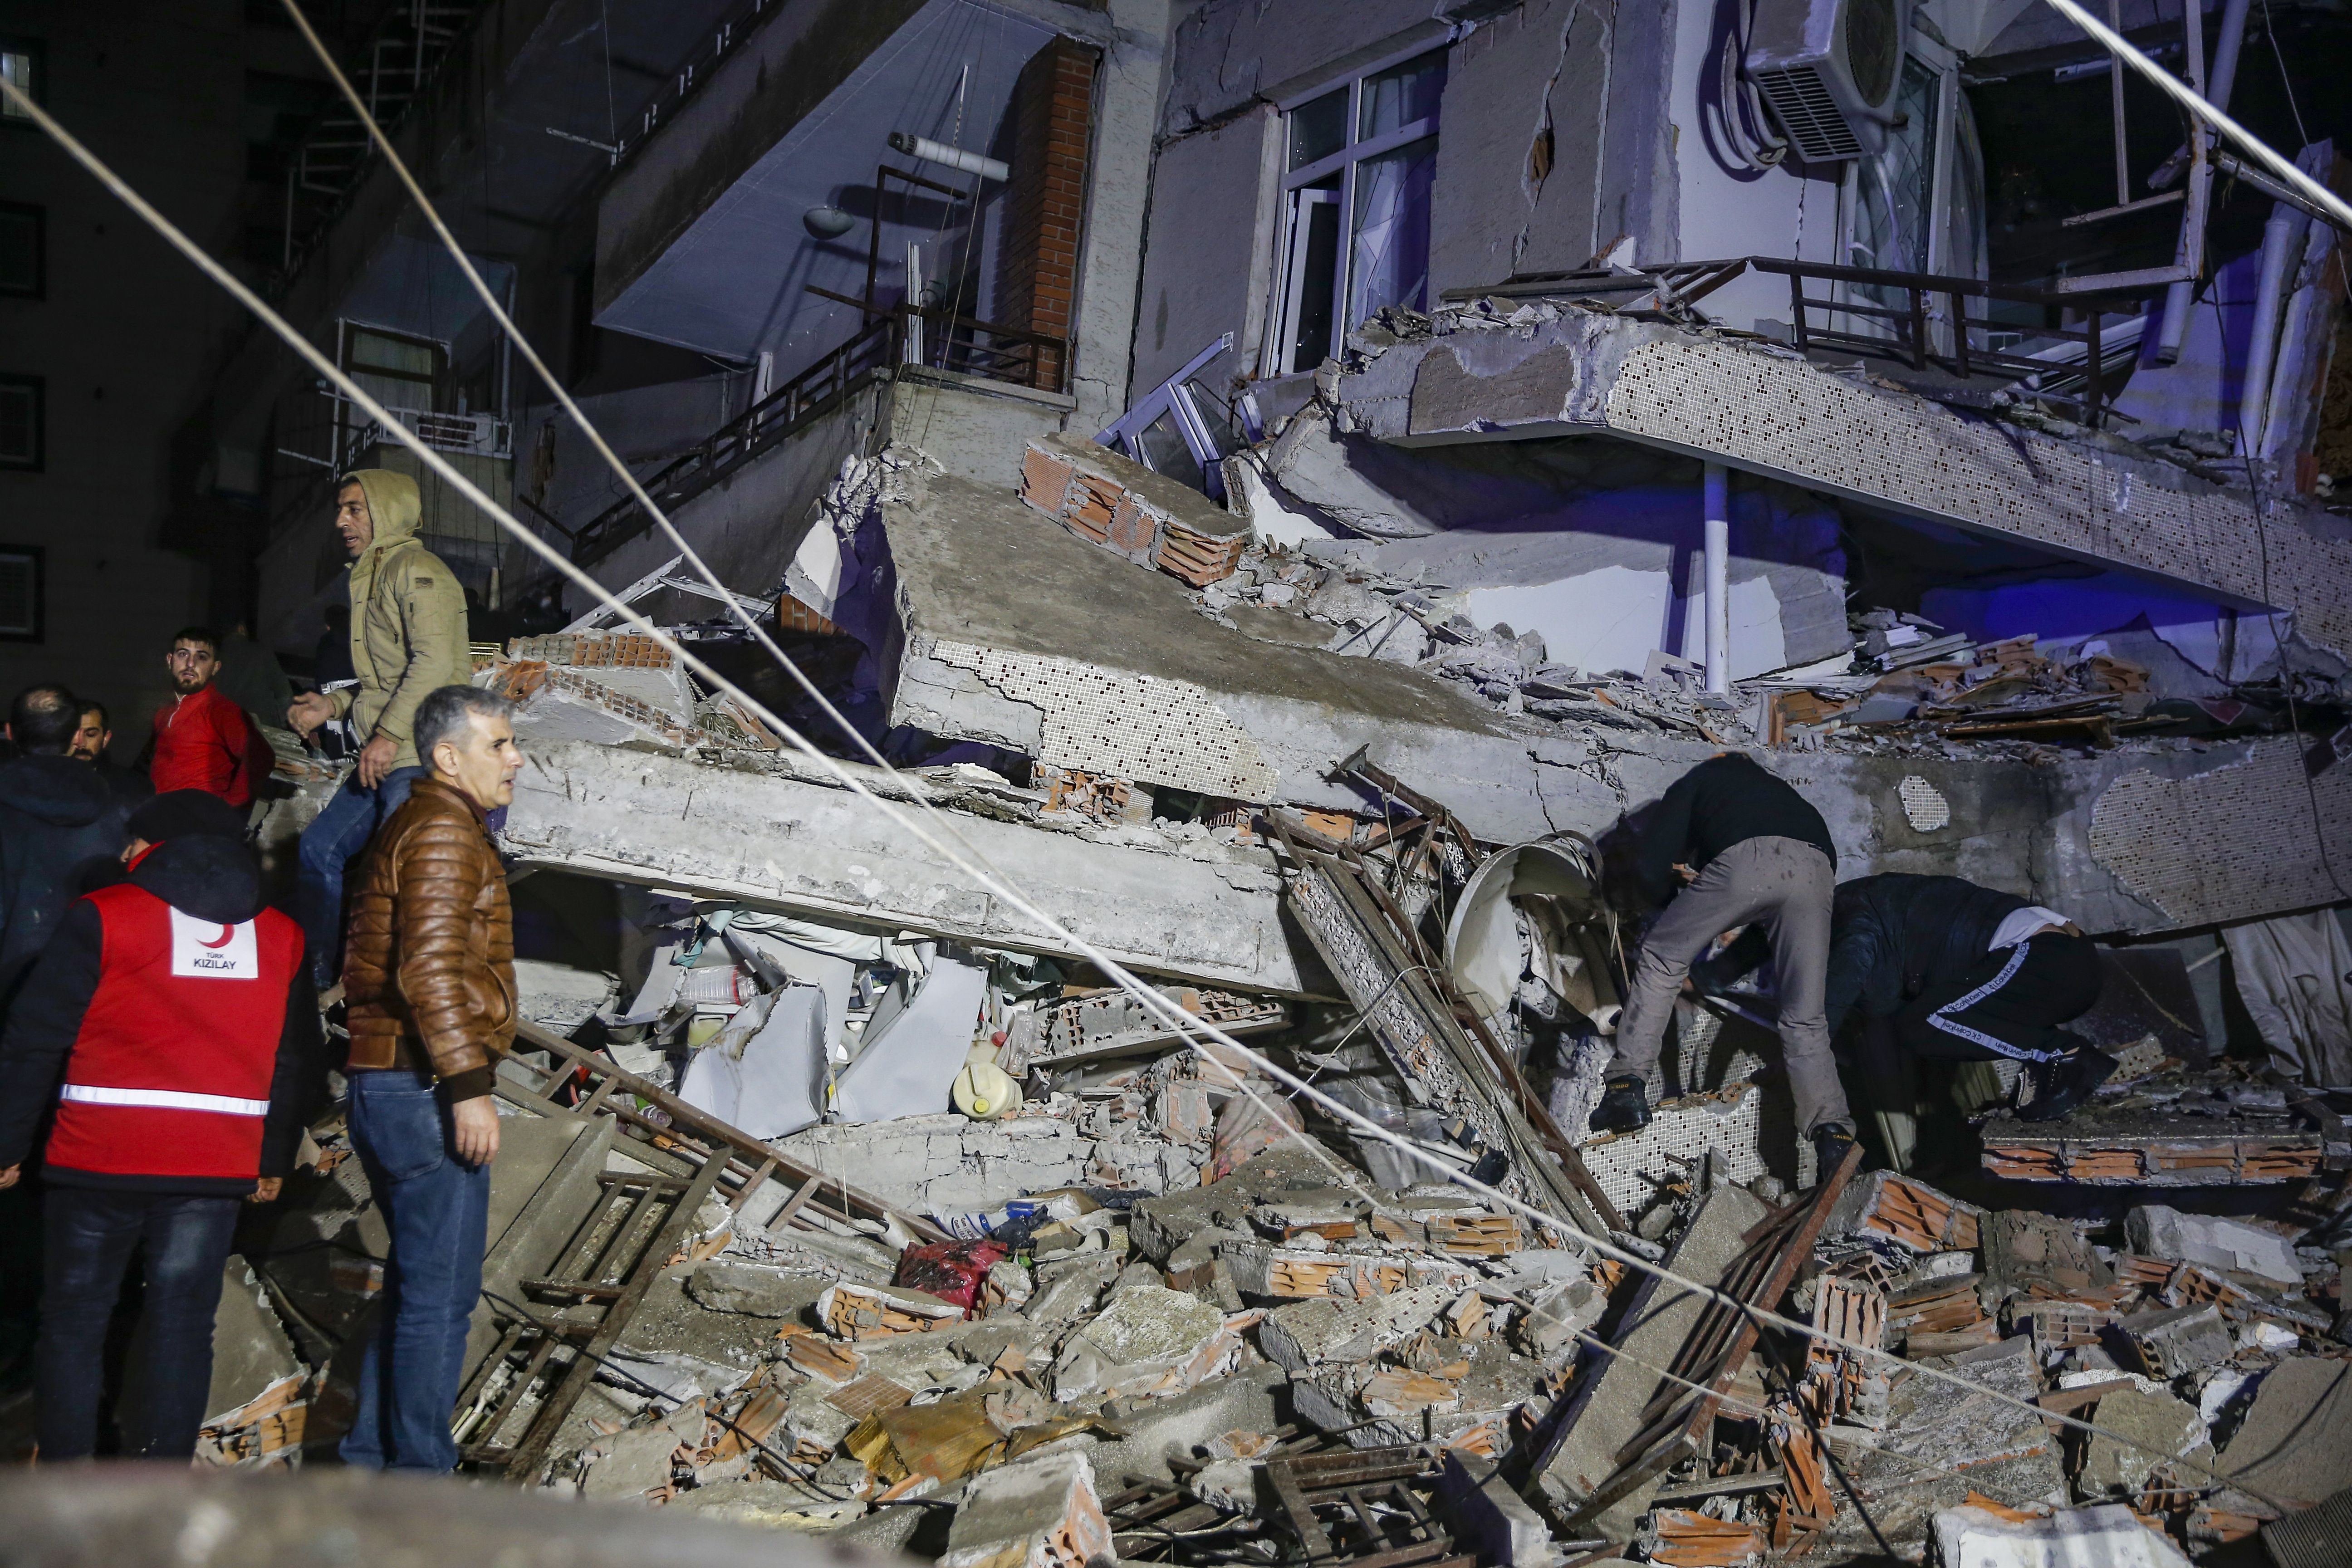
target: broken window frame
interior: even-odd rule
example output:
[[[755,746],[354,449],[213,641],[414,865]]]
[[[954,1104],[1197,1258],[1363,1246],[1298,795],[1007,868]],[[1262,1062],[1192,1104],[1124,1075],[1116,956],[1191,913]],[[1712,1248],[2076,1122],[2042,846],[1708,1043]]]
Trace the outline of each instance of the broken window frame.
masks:
[[[1269,317],[1272,326],[1261,349],[1261,374],[1272,376],[1311,371],[1328,355],[1338,353],[1347,332],[1383,304],[1426,305],[1426,255],[1422,289],[1413,299],[1381,301],[1360,313],[1356,310],[1360,171],[1365,166],[1426,142],[1433,144],[1439,133],[1449,45],[1423,43],[1398,50],[1276,103],[1286,163],[1297,112],[1339,92],[1345,92],[1344,140],[1334,152],[1283,173]],[[1373,137],[1362,137],[1366,84],[1402,65],[1434,57],[1441,78],[1437,89],[1441,108]],[[1321,353],[1297,342],[1309,280],[1307,254],[1318,226],[1300,216],[1325,205],[1335,209],[1330,321]],[[1325,184],[1337,176],[1336,191]]]
[[[1865,173],[1876,177],[1895,154],[1901,131],[1891,132],[1884,151],[1848,161],[1840,183],[1838,254],[1841,265],[1986,279],[1988,207],[1983,192],[1981,142],[1961,84],[1961,57],[1916,29],[1908,38],[1897,75],[1915,67],[1934,78],[1932,143],[1924,184],[1925,233],[1916,266],[1909,250],[1896,259],[1863,259],[1854,253],[1861,226]],[[1951,353],[1955,327],[1939,295],[1926,305],[1937,353]],[[1862,304],[1886,305],[1865,284],[1839,284],[1839,294]],[[1845,331],[1886,330],[1876,317],[1847,317]],[[1969,202],[1956,199],[1963,180],[1975,176]],[[1963,235],[1954,229],[1964,215],[1973,231]],[[1954,269],[1955,256],[1964,258],[1965,269]]]
[[[1221,460],[1231,451],[1264,437],[1254,396],[1246,391],[1229,404],[1195,384],[1193,378],[1233,347],[1234,334],[1227,331],[1094,437],[1095,444],[1116,449],[1154,471],[1164,473],[1221,502],[1226,498]],[[1164,420],[1179,438],[1197,473],[1172,471],[1146,437]],[[1220,440],[1220,428],[1235,440]]]

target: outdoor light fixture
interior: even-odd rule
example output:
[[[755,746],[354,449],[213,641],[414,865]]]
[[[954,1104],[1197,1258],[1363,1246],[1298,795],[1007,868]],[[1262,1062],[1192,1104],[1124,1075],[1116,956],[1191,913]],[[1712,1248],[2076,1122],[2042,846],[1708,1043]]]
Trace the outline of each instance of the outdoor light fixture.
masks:
[[[855,226],[857,220],[850,214],[836,206],[828,204],[813,206],[803,214],[803,226],[814,237],[824,240],[840,237]]]
[[[895,151],[908,157],[942,165],[999,182],[1009,181],[1009,167],[1005,163],[904,132],[892,132],[887,138],[888,145]]]

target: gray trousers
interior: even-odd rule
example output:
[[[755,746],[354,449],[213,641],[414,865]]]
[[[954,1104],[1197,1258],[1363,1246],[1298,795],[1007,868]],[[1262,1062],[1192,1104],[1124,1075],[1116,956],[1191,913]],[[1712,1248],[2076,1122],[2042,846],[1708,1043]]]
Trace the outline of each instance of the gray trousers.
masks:
[[[1609,1075],[1640,1074],[1654,1098],[1660,1088],[1658,1063],[1663,1034],[1689,968],[1720,933],[1760,921],[1770,928],[1779,1027],[1801,1131],[1808,1135],[1825,1122],[1853,1124],[1839,1079],[1826,1025],[1825,989],[1834,874],[1829,858],[1815,845],[1783,837],[1758,837],[1736,844],[1714,858],[1692,882],[1676,894],[1648,932],[1633,973]]]

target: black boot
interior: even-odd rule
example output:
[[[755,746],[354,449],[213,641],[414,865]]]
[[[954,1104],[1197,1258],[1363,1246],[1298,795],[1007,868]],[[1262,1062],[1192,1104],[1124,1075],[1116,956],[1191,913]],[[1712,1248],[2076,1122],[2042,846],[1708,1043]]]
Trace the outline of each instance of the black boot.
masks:
[[[2118,1059],[2086,1044],[2051,1062],[2028,1065],[2020,1086],[2024,1097],[2015,1111],[2020,1120],[2031,1122],[2056,1121],[2083,1105],[2118,1067]]]
[[[1604,1096],[1590,1117],[1590,1129],[1601,1132],[1632,1132],[1648,1126],[1650,1114],[1644,1080],[1640,1075],[1624,1075],[1608,1079]]]
[[[1843,1123],[1832,1121],[1817,1127],[1811,1135],[1817,1156],[1816,1182],[1826,1181],[1834,1174],[1856,1142],[1853,1131]]]

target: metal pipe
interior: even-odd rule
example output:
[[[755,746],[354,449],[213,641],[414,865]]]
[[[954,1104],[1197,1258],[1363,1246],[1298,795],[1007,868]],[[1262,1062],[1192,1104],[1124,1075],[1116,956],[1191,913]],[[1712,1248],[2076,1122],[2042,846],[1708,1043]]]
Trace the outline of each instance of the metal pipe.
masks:
[[[1721,463],[1703,463],[1704,527],[1704,592],[1706,689],[1712,695],[1729,695],[1728,517],[1727,470]]]
[[[2270,385],[2288,281],[2299,263],[2309,220],[2299,208],[2281,201],[2266,222],[2260,257],[2259,280],[2242,381],[2239,423],[2242,453],[2259,455],[2268,408]]]
[[[2210,153],[2216,142],[2213,132],[2192,114],[2189,128],[2189,188],[2181,220],[2176,261],[2193,275],[2168,285],[2156,355],[2158,364],[2175,364],[2180,356],[2202,267],[2201,252],[2211,177]],[[2184,0],[2184,30],[2190,86],[2197,93],[2214,93],[2214,108],[2225,107],[2236,68],[2236,39],[2242,37],[2247,0],[2226,0],[2221,48],[2228,53],[2230,77],[2218,79],[2206,75],[2201,0]],[[2237,19],[2234,33],[2228,20],[2233,12]]]
[[[903,155],[939,164],[1002,183],[1009,180],[1009,166],[1003,162],[904,132],[893,132],[887,136],[888,146]]]

